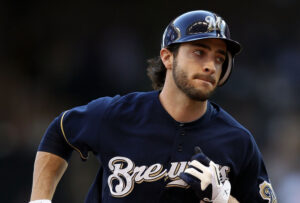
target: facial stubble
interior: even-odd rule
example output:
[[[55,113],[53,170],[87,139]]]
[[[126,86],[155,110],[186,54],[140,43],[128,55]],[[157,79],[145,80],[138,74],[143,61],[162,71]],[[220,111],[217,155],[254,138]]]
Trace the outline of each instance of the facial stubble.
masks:
[[[186,71],[183,70],[185,69],[179,66],[178,66],[176,58],[175,57],[173,64],[173,68],[172,72],[174,80],[175,83],[178,88],[191,99],[197,101],[205,101],[211,97],[215,91],[216,88],[206,93],[201,90],[194,87],[189,81]]]

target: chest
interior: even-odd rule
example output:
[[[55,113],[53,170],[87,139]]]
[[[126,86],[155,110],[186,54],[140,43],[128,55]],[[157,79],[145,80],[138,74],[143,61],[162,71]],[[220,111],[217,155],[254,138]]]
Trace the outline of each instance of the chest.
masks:
[[[222,151],[222,147],[217,147],[223,145],[218,140],[220,134],[212,129],[192,126],[187,126],[183,124],[173,122],[148,121],[130,122],[113,122],[101,132],[100,147],[100,153],[101,159],[104,163],[108,163],[111,158],[118,156],[126,157],[134,161],[134,165],[146,165],[158,163],[165,165],[166,164],[175,161],[188,161],[194,153],[194,148],[199,145],[203,150],[208,151],[212,155],[217,154],[210,148],[217,148]]]
[[[111,194],[112,198],[126,198],[137,197],[132,193],[146,195],[145,191],[149,191],[149,197],[153,197],[164,189],[167,184],[182,186],[175,181],[179,178],[179,175],[187,166],[190,159],[194,154],[194,147],[199,146],[212,159],[217,163],[230,164],[231,157],[229,153],[225,153],[224,141],[219,137],[223,135],[214,129],[209,127],[189,126],[177,123],[170,123],[157,120],[149,121],[150,120],[132,122],[128,122],[123,120],[123,122],[113,122],[104,129],[101,136],[100,151],[98,155],[103,167],[104,194]],[[223,167],[224,179],[227,177],[230,167]]]

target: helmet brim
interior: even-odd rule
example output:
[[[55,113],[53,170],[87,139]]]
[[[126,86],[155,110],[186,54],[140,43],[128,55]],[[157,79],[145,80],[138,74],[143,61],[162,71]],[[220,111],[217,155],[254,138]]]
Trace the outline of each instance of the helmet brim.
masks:
[[[227,46],[227,50],[230,52],[233,57],[238,54],[242,51],[242,47],[241,44],[236,41],[226,38],[219,37],[207,35],[207,36],[200,35],[199,38],[198,38],[194,36],[188,36],[181,38],[180,39],[173,42],[172,44],[179,43],[191,42],[194,41],[206,39],[220,39],[225,41]]]

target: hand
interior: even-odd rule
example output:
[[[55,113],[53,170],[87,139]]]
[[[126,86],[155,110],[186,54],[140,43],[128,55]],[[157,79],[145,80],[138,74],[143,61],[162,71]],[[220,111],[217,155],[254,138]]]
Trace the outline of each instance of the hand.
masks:
[[[227,203],[230,195],[231,186],[229,181],[227,180],[223,183],[221,182],[220,177],[220,173],[217,165],[212,161],[203,153],[199,147],[195,147],[196,154],[192,157],[192,161],[189,163],[189,167],[185,171],[180,174],[180,178],[193,188],[197,195],[200,199],[208,202],[219,203]]]

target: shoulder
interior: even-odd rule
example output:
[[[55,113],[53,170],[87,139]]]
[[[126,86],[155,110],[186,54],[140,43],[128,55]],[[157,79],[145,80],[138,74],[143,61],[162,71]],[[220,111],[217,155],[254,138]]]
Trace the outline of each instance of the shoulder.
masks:
[[[115,105],[123,103],[131,103],[131,104],[143,102],[152,101],[157,95],[158,97],[158,92],[156,91],[151,91],[149,92],[134,92],[127,94],[123,96],[120,96],[118,100],[114,100],[116,101],[113,103]]]
[[[140,107],[140,108],[144,108],[151,103],[158,94],[158,92],[154,91],[150,91],[152,92],[135,92],[127,94],[122,96],[120,95],[116,95],[112,97],[106,96],[108,97],[101,97],[94,100],[85,105],[76,107],[71,109],[70,114],[72,112],[78,114],[85,114],[93,117],[94,116],[101,116],[108,115],[116,111],[119,115],[122,111],[126,111],[133,110]]]
[[[217,104],[213,102],[210,102],[213,107],[214,111],[215,119],[222,124],[230,128],[235,129],[246,134],[251,135],[250,131],[240,123],[232,116],[226,111]]]
[[[123,103],[136,103],[136,102],[145,100],[150,97],[152,96],[151,92],[134,92],[122,96],[120,95],[100,97],[96,99],[91,101],[85,105],[79,106],[77,106],[71,109],[71,110],[80,111],[85,111],[90,110],[95,111],[101,111],[102,109],[109,108],[114,106],[119,105]]]
[[[121,96],[120,95],[101,97],[91,101],[85,105],[75,107],[65,111],[61,115],[61,117],[65,117],[64,120],[68,120],[68,118],[79,118],[77,117],[88,119],[100,118],[112,112],[118,112],[134,108],[136,108],[136,106],[147,105],[147,101],[152,101],[155,96],[158,92],[153,91],[151,92],[135,92],[131,93]]]
[[[221,107],[214,103],[211,103],[214,108],[215,113],[214,114],[214,125],[218,126],[218,129],[226,139],[229,142],[234,146],[233,151],[233,156],[237,156],[239,160],[243,160],[243,166],[246,167],[251,161],[255,160],[257,161],[261,159],[261,154],[258,147],[254,137],[250,131],[240,123]],[[239,151],[238,156],[236,154],[237,151]]]
[[[139,108],[148,108],[146,107],[152,105],[155,98],[156,97],[158,97],[158,92],[156,91],[152,91],[150,92],[135,92],[122,96],[120,96],[110,103],[107,110],[111,112],[112,111],[120,111],[118,112],[125,110],[125,111],[136,110]]]
[[[222,108],[218,105],[216,103],[210,102],[213,107],[214,111],[214,119],[218,126],[222,131],[224,133],[231,137],[237,139],[235,140],[239,140],[239,144],[244,147],[247,146],[248,149],[253,149],[253,147],[256,148],[256,143],[254,138],[251,132],[245,127],[240,123],[232,116]]]

